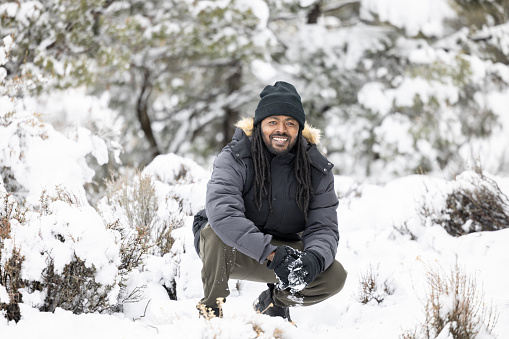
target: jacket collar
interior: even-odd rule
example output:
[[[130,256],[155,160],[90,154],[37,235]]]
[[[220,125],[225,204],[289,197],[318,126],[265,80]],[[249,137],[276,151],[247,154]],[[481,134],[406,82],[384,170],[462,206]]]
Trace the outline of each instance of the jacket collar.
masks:
[[[315,145],[320,143],[321,135],[321,131],[318,129],[313,127],[306,122],[304,128],[302,132],[303,137],[311,144],[315,144]],[[235,124],[235,127],[242,129],[248,138],[252,135],[254,120],[254,118],[244,117]]]
[[[302,142],[306,143],[307,152],[314,167],[324,174],[332,170],[334,165],[325,157],[320,153],[316,146],[319,142],[321,137],[321,133],[318,129],[311,127],[306,121],[306,125],[302,132],[304,139]],[[253,118],[244,118],[235,124],[237,128],[234,134],[232,142],[229,145],[232,151],[233,156],[238,159],[242,158],[251,157],[251,153],[250,144],[251,144],[250,137],[252,135],[253,125]]]

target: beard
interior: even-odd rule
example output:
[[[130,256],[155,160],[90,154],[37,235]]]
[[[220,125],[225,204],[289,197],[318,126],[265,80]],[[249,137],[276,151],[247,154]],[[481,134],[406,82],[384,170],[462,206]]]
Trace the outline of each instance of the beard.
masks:
[[[267,140],[266,136],[262,138],[269,152],[277,156],[281,156],[286,154],[290,152],[294,148],[296,143],[299,138],[300,132],[297,137],[292,139],[288,134],[282,133],[274,133],[269,136]],[[286,148],[283,143],[282,145],[273,139],[278,137],[287,139],[287,144]]]

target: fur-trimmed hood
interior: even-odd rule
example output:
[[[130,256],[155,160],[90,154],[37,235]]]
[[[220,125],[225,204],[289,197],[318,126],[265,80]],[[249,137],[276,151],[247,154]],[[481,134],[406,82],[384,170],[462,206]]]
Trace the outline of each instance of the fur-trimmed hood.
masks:
[[[321,135],[321,131],[318,129],[313,127],[306,122],[304,128],[302,132],[303,137],[311,144],[315,144],[316,145],[320,143]],[[252,134],[253,126],[254,122],[254,118],[250,117],[244,117],[236,123],[235,127],[242,129],[246,135],[246,136],[250,137]]]

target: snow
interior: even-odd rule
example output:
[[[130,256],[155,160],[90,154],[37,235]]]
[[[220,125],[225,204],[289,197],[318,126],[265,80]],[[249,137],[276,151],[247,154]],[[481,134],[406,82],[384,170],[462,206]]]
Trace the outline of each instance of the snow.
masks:
[[[260,0],[242,0],[235,3],[236,7],[243,11],[247,10],[251,10],[256,17],[259,19],[258,28],[263,28],[267,26],[268,19],[270,14],[268,5],[264,1]]]
[[[386,96],[383,92],[383,84],[374,82],[365,84],[359,91],[357,95],[358,95],[358,102],[366,108],[375,112],[379,112],[380,114],[385,115],[389,112],[392,107],[392,100]]]
[[[419,77],[414,78],[405,78],[399,86],[395,89],[388,90],[385,94],[386,98],[394,98],[395,105],[411,107],[414,103],[415,96],[418,96],[423,103],[428,103],[431,97],[435,98],[441,102],[446,102],[450,104],[455,104],[458,100],[458,88],[450,84],[444,84],[437,81],[428,81]],[[368,86],[369,84],[364,85]]]
[[[299,58],[304,59],[305,55],[314,55],[317,53],[322,53],[327,56],[326,61],[331,68],[354,70],[366,51],[374,52],[383,50],[384,46],[382,42],[383,34],[386,30],[362,24],[337,30],[328,30],[324,27],[319,25],[300,26],[296,42],[289,46],[286,55],[292,61]],[[339,53],[342,58],[337,58]],[[355,39],[350,38],[355,37]]]
[[[18,14],[17,12],[16,17],[24,23],[24,24],[29,25],[30,21],[36,19],[40,16],[40,10],[42,9],[43,5],[38,1],[28,1],[20,4],[18,10]],[[8,14],[12,14],[12,7],[9,12],[11,12]]]
[[[444,30],[443,23],[445,19],[454,17],[455,13],[446,0],[424,0],[420,1],[392,0],[361,0],[361,18],[368,20],[372,20],[373,16],[377,16],[381,22],[386,21],[399,28],[404,29],[408,36],[415,36],[421,33],[430,37],[437,36],[439,37],[444,35]]]
[[[253,300],[266,286],[259,283],[230,281],[231,294],[224,306],[224,319],[199,319],[195,305],[202,296],[200,273],[201,263],[194,250],[190,215],[203,206],[206,180],[211,173],[190,160],[170,154],[157,157],[143,172],[153,177],[158,197],[165,197],[168,192],[177,192],[189,210],[184,225],[172,233],[176,240],[171,252],[162,257],[149,256],[142,269],[133,273],[127,284],[128,291],[143,286],[143,297],[138,301],[124,305],[124,313],[76,315],[58,308],[54,313],[39,312],[35,307],[44,295],[24,293],[25,303],[21,304],[22,320],[17,323],[0,320],[0,331],[8,338],[120,337],[125,338],[159,338],[168,337],[191,338],[255,338],[255,327],[264,332],[260,337],[271,338],[281,331],[281,338],[335,338],[339,335],[349,338],[368,338],[377,332],[381,338],[395,338],[405,330],[416,327],[423,318],[422,299],[426,290],[426,266],[439,266],[447,270],[458,264],[478,277],[488,303],[492,302],[500,316],[494,333],[500,336],[509,331],[509,325],[501,319],[509,317],[509,292],[506,287],[508,273],[501,269],[509,259],[505,244],[509,241],[509,229],[492,232],[479,232],[456,238],[449,235],[438,225],[425,225],[419,215],[419,208],[425,203],[437,210],[444,204],[444,195],[453,186],[468,186],[478,177],[472,172],[466,172],[455,181],[428,176],[409,176],[396,179],[382,185],[360,184],[347,177],[335,176],[336,191],[340,198],[338,213],[341,237],[337,257],[350,272],[344,290],[323,303],[306,308],[301,307],[290,310],[297,328],[281,319],[255,314],[251,306]],[[99,268],[98,281],[110,284],[115,277],[114,264],[118,262],[114,233],[105,229],[101,219],[91,206],[71,206],[61,200],[50,205],[51,214],[45,216],[33,214],[27,226],[14,225],[15,240],[18,245],[23,244],[26,258],[24,269],[27,278],[37,279],[45,263],[43,253],[54,255],[56,268],[62,268],[73,253]],[[359,281],[370,268],[375,270],[379,286],[387,285],[392,293],[376,292],[383,302],[359,303]],[[174,279],[176,283],[178,300],[170,300],[163,286]],[[48,231],[61,233],[68,241],[61,243]],[[50,177],[53,169],[29,163],[44,170],[43,177]],[[505,178],[499,183],[507,195],[508,182]],[[69,163],[77,160],[70,153],[66,153]],[[6,290],[0,290],[0,298],[6,299]],[[167,213],[172,209],[164,206]],[[482,338],[493,338],[487,334]]]
[[[96,280],[102,284],[114,284],[116,276],[116,267],[119,263],[118,252],[114,234],[102,227],[103,223],[97,212],[91,206],[73,207],[61,201],[51,204],[51,215],[29,215],[30,220],[25,226],[17,223],[12,226],[12,239],[5,240],[4,247],[7,254],[13,248],[22,244],[21,253],[25,258],[25,264],[23,268],[23,276],[30,280],[40,281],[43,269],[47,266],[48,260],[53,260],[55,271],[61,273],[65,265],[72,261],[74,254],[83,260],[88,268],[94,266],[98,269]],[[55,233],[61,235],[62,241],[55,237]]]
[[[277,70],[269,63],[265,62],[261,60],[253,60],[251,64],[251,68],[253,73],[260,79],[265,83],[271,83],[277,74]]]
[[[6,4],[1,4],[0,7],[0,14],[5,15],[9,17],[15,17],[16,13],[18,9],[18,5],[14,3],[8,3]]]
[[[0,303],[8,303],[10,299],[8,294],[7,291],[4,286],[0,285]]]

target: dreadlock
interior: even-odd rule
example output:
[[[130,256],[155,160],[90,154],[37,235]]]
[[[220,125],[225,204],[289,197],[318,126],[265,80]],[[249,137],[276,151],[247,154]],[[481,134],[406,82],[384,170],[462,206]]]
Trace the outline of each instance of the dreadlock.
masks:
[[[257,124],[253,129],[251,144],[251,151],[254,168],[254,178],[255,200],[256,205],[261,211],[262,203],[262,198],[265,194],[268,198],[268,201],[270,213],[273,213],[272,201],[271,177],[269,152],[262,138],[261,125]],[[297,182],[296,201],[298,206],[304,213],[307,222],[307,213],[310,200],[313,195],[313,190],[311,182],[311,177],[310,160],[302,141],[302,131],[299,130],[295,147],[296,147],[295,170],[295,175]]]
[[[255,202],[259,210],[261,210],[263,194],[268,196],[269,208],[271,213],[273,212],[271,203],[272,197],[270,166],[270,160],[267,148],[265,146],[262,137],[260,124],[254,126],[251,143],[251,152],[253,161],[254,171]]]

